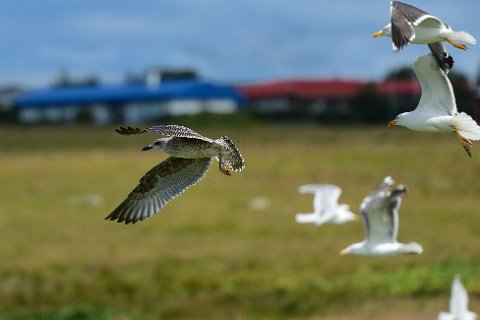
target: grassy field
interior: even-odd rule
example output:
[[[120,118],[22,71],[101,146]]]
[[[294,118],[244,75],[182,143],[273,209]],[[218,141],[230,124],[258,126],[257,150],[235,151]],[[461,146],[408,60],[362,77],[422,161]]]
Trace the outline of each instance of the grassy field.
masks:
[[[473,158],[469,159],[453,135],[420,134],[402,128],[294,125],[211,126],[206,128],[197,125],[192,128],[212,137],[227,135],[234,140],[246,159],[246,170],[231,177],[222,176],[213,166],[203,181],[169,204],[162,213],[135,225],[125,225],[103,220],[127,195],[146,171],[166,156],[156,151],[141,153],[140,149],[155,139],[152,135],[125,137],[116,134],[112,128],[80,127],[0,127],[0,319],[266,319],[277,318],[310,319],[435,319],[438,312],[447,309],[450,285],[455,273],[460,273],[471,297],[471,309],[480,312],[480,248],[479,244],[480,222],[480,144],[474,145]],[[361,201],[387,174],[410,189],[400,209],[400,241],[421,243],[425,250],[423,255],[385,258],[339,256],[339,250],[364,238],[364,226],[359,222],[336,226],[297,225],[294,221],[295,212],[311,212],[312,197],[296,192],[299,185],[309,183],[331,183],[343,187],[341,202],[346,203],[356,212]]]

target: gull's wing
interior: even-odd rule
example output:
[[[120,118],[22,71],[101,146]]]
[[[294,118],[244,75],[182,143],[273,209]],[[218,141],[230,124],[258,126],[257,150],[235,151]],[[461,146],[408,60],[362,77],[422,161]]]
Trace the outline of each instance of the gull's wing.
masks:
[[[376,190],[369,194],[362,202],[360,207],[360,211],[366,227],[366,238],[369,243],[382,243],[395,242],[396,240],[398,229],[398,208],[400,205],[402,195],[406,190],[403,186],[399,186],[392,192],[388,191],[393,184],[393,180],[389,177],[386,177]]]
[[[181,194],[187,189],[202,179],[211,165],[212,158],[188,159],[170,157],[165,160],[147,172],[140,180],[140,182],[137,186],[119,206],[108,216],[104,219],[113,220],[117,220],[117,222],[134,223],[149,217],[158,212],[170,201]]]
[[[433,56],[438,64],[439,67],[447,74],[453,67],[454,62],[453,57],[449,55],[444,46],[441,42],[436,42],[434,43],[428,44],[428,45]]]
[[[416,110],[427,113],[448,115],[453,115],[457,113],[457,109],[453,89],[450,81],[443,71],[439,68],[435,59],[430,53],[419,57],[413,65],[413,69],[420,83],[422,91],[421,97]]]
[[[313,204],[314,210],[314,212],[320,214],[322,211],[322,191],[323,185],[319,184],[309,184],[305,185],[301,185],[298,190],[301,193],[312,193],[314,196]]]
[[[335,205],[341,193],[341,189],[336,186],[327,184],[309,184],[307,185],[303,185],[299,187],[299,192],[304,193],[314,193],[313,207],[314,205],[314,212],[318,213],[322,215],[327,211],[331,209],[334,203]]]
[[[462,283],[461,284],[460,276],[457,274],[454,279],[451,290],[450,307],[450,313],[454,315],[463,319],[463,317],[468,311],[468,294]]]
[[[368,207],[372,201],[373,201],[380,195],[384,196],[382,195],[387,192],[388,192],[391,187],[394,183],[394,181],[390,176],[386,176],[382,181],[377,187],[374,191],[367,195],[363,200],[360,206],[360,210],[362,211]]]
[[[401,49],[414,39],[415,37],[413,26],[418,24],[426,18],[430,18],[437,19],[424,11],[408,4],[397,1],[392,1],[390,8],[391,20],[392,38],[394,50],[397,51]]]
[[[323,209],[324,212],[331,212],[333,213],[338,207],[338,200],[340,196],[342,191],[340,187],[333,185],[325,185],[322,191]]]
[[[148,132],[159,134],[167,136],[181,137],[190,138],[195,138],[205,140],[210,140],[191,129],[183,126],[175,125],[158,125],[160,126],[155,126],[143,129],[128,127],[127,128],[121,127],[115,131],[123,135],[127,135],[138,134]]]

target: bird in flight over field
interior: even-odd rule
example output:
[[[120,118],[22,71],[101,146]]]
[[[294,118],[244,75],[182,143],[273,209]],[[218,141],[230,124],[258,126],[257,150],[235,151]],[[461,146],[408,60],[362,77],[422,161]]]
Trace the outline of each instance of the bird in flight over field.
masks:
[[[340,187],[329,184],[307,184],[299,187],[299,192],[304,193],[314,193],[314,199],[313,201],[314,213],[298,213],[295,217],[296,223],[314,223],[318,226],[327,223],[340,224],[348,222],[353,220],[357,220],[357,216],[349,211],[349,206],[346,204],[339,204],[338,201],[342,191]]]
[[[422,246],[415,242],[404,244],[397,241],[398,228],[399,224],[398,219],[398,212],[401,202],[401,197],[406,193],[406,189],[402,184],[390,190],[394,182],[392,178],[388,176],[382,182],[375,190],[364,198],[361,204],[360,209],[361,214],[364,221],[366,232],[366,239],[362,242],[356,243],[349,246],[341,251],[342,255],[348,254],[370,256],[391,256],[401,254],[419,254],[423,251]]]
[[[411,5],[397,1],[391,1],[390,12],[392,21],[379,31],[374,33],[371,37],[386,36],[391,37],[393,49],[397,52],[409,43],[420,44],[427,44],[439,66],[444,72],[448,72],[453,66],[454,60],[447,52],[442,42],[447,42],[459,49],[468,50],[467,46],[455,41],[461,41],[473,44],[476,44],[476,39],[470,34],[464,31],[455,31],[449,26],[436,17],[431,15],[424,11]]]
[[[471,158],[471,153],[472,141],[476,141],[480,140],[480,126],[467,114],[463,112],[458,113],[453,89],[450,80],[443,71],[439,69],[434,59],[430,53],[419,57],[413,65],[413,69],[420,83],[422,91],[421,97],[417,107],[413,111],[401,113],[393,120],[389,122],[388,126],[392,126],[396,125],[403,126],[415,131],[436,132],[455,132],[457,139]]]
[[[460,276],[457,274],[454,279],[453,284],[452,282],[449,312],[441,312],[438,317],[438,320],[473,320],[477,319],[477,315],[475,313],[468,310],[468,301],[469,299],[468,294],[460,279]]]
[[[231,175],[230,171],[242,171],[245,165],[243,157],[233,142],[225,136],[215,140],[207,138],[186,127],[175,125],[160,125],[144,129],[134,128],[121,128],[116,130],[119,134],[126,135],[139,134],[147,132],[163,135],[168,137],[157,139],[151,144],[143,148],[142,151],[154,149],[162,150],[170,156],[165,160],[151,169],[140,179],[140,183],[112,213],[105,218],[108,220],[114,220],[128,224],[137,222],[149,217],[158,212],[169,202],[202,179],[210,167],[213,159],[217,159],[219,163],[219,171],[226,175]]]

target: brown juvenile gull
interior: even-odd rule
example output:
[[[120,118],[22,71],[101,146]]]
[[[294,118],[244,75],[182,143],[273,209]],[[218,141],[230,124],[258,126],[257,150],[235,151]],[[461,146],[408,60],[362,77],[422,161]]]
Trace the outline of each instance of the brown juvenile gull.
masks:
[[[245,168],[244,159],[235,145],[228,137],[224,136],[215,140],[209,139],[186,127],[175,125],[161,125],[144,129],[134,128],[122,128],[115,130],[122,135],[129,135],[149,132],[164,135],[170,137],[158,139],[141,150],[160,149],[171,156],[151,169],[140,179],[140,183],[128,196],[106,219],[128,224],[143,220],[158,212],[170,201],[181,194],[187,189],[201,180],[208,170],[214,158],[218,159],[220,172],[226,175],[231,175],[230,170],[241,171]]]
[[[469,43],[476,44],[476,39],[471,35],[464,31],[455,31],[448,25],[444,23],[438,18],[418,8],[408,4],[397,1],[391,1],[390,12],[391,18],[391,22],[379,31],[374,33],[372,37],[387,36],[392,38],[393,49],[397,52],[409,43],[420,44],[427,44],[439,66],[444,72],[448,72],[453,66],[454,60],[447,52],[442,42],[446,41],[458,49],[467,50],[467,46],[454,41],[461,41]]]

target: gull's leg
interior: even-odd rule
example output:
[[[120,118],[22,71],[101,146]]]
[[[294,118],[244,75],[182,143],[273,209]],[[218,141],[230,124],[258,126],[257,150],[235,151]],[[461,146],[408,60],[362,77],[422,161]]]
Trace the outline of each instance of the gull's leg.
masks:
[[[471,156],[471,152],[472,142],[469,140],[463,137],[457,132],[456,133],[457,137],[460,143],[465,150],[469,156],[470,158]]]
[[[453,42],[452,40],[448,38],[444,38],[446,42],[447,41],[449,43],[453,46],[459,49],[463,50],[467,50],[469,48],[466,45],[458,43]]]

